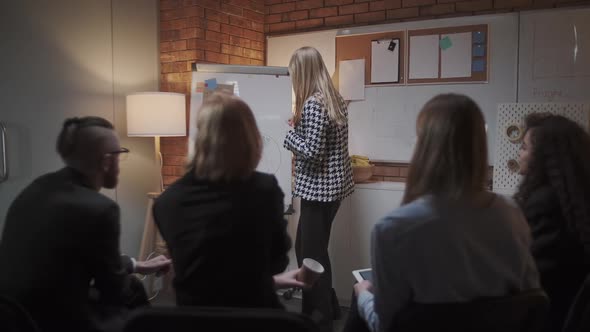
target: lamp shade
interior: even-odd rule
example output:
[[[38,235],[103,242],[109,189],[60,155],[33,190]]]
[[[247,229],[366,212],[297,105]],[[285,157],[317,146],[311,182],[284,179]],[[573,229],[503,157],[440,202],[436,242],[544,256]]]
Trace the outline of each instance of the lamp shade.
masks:
[[[145,136],[149,137],[158,136],[186,136],[186,116],[185,95],[180,93],[158,92],[143,92],[129,95],[126,98],[127,122],[127,128],[128,136]]]

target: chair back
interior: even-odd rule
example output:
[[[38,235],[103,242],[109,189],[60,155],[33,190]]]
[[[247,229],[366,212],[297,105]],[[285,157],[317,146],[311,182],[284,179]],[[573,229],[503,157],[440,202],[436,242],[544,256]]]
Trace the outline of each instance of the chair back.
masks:
[[[17,302],[7,297],[0,295],[0,331],[5,332],[39,332],[40,330],[28,312]]]
[[[530,290],[514,296],[485,298],[467,302],[426,304],[422,303],[414,303],[405,309],[398,315],[392,326],[392,331],[401,332],[443,331],[480,332],[533,332],[542,331],[544,320],[549,308],[549,301],[543,290]]]
[[[156,307],[140,309],[131,314],[124,328],[124,332],[159,332],[163,331],[186,332],[209,332],[250,331],[313,332],[319,331],[317,325],[309,318],[300,314],[292,313],[277,309],[256,309],[242,308],[200,307],[178,306],[180,307]]]
[[[580,289],[573,302],[564,325],[562,332],[575,332],[590,331],[590,274],[585,280]]]

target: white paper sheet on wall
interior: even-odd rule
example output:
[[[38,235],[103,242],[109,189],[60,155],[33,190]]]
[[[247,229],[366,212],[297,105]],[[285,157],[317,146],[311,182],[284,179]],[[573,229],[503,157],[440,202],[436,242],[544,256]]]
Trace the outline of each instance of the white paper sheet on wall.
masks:
[[[358,59],[356,60],[347,60],[339,62],[339,92],[345,100],[365,100],[365,59]]]
[[[467,32],[465,33],[460,33],[441,35],[441,40],[448,37],[450,40],[450,46],[447,48],[441,49],[441,78],[452,78],[471,77],[472,61],[472,32]]]
[[[439,62],[439,35],[428,35],[424,36],[414,36],[410,37],[409,74],[409,79],[438,78]]]
[[[384,39],[372,41],[371,48],[371,83],[395,83],[399,82],[399,39]]]

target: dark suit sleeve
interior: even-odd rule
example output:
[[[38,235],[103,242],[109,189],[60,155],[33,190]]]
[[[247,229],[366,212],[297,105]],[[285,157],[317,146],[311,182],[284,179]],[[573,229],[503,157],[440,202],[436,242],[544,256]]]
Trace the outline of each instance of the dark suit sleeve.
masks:
[[[271,269],[273,274],[281,273],[285,270],[289,262],[288,252],[292,245],[291,240],[287,232],[287,222],[284,217],[284,195],[275,178],[273,175],[272,180],[272,188],[270,195],[269,203],[271,208],[270,220],[271,238]]]
[[[120,234],[119,209],[116,205],[112,205],[101,214],[95,224],[95,230],[93,238],[93,256],[90,261],[96,288],[99,292],[101,301],[106,304],[119,304],[123,303],[123,292],[126,287],[127,277],[128,273],[122,263],[123,258],[120,253],[119,246]]]

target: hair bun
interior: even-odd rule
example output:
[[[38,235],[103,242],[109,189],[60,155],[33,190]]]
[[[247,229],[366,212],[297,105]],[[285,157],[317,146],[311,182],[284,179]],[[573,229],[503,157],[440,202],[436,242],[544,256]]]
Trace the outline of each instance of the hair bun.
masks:
[[[64,123],[64,127],[68,127],[72,125],[78,125],[80,122],[80,118],[76,117],[72,118],[70,118],[65,121]]]

